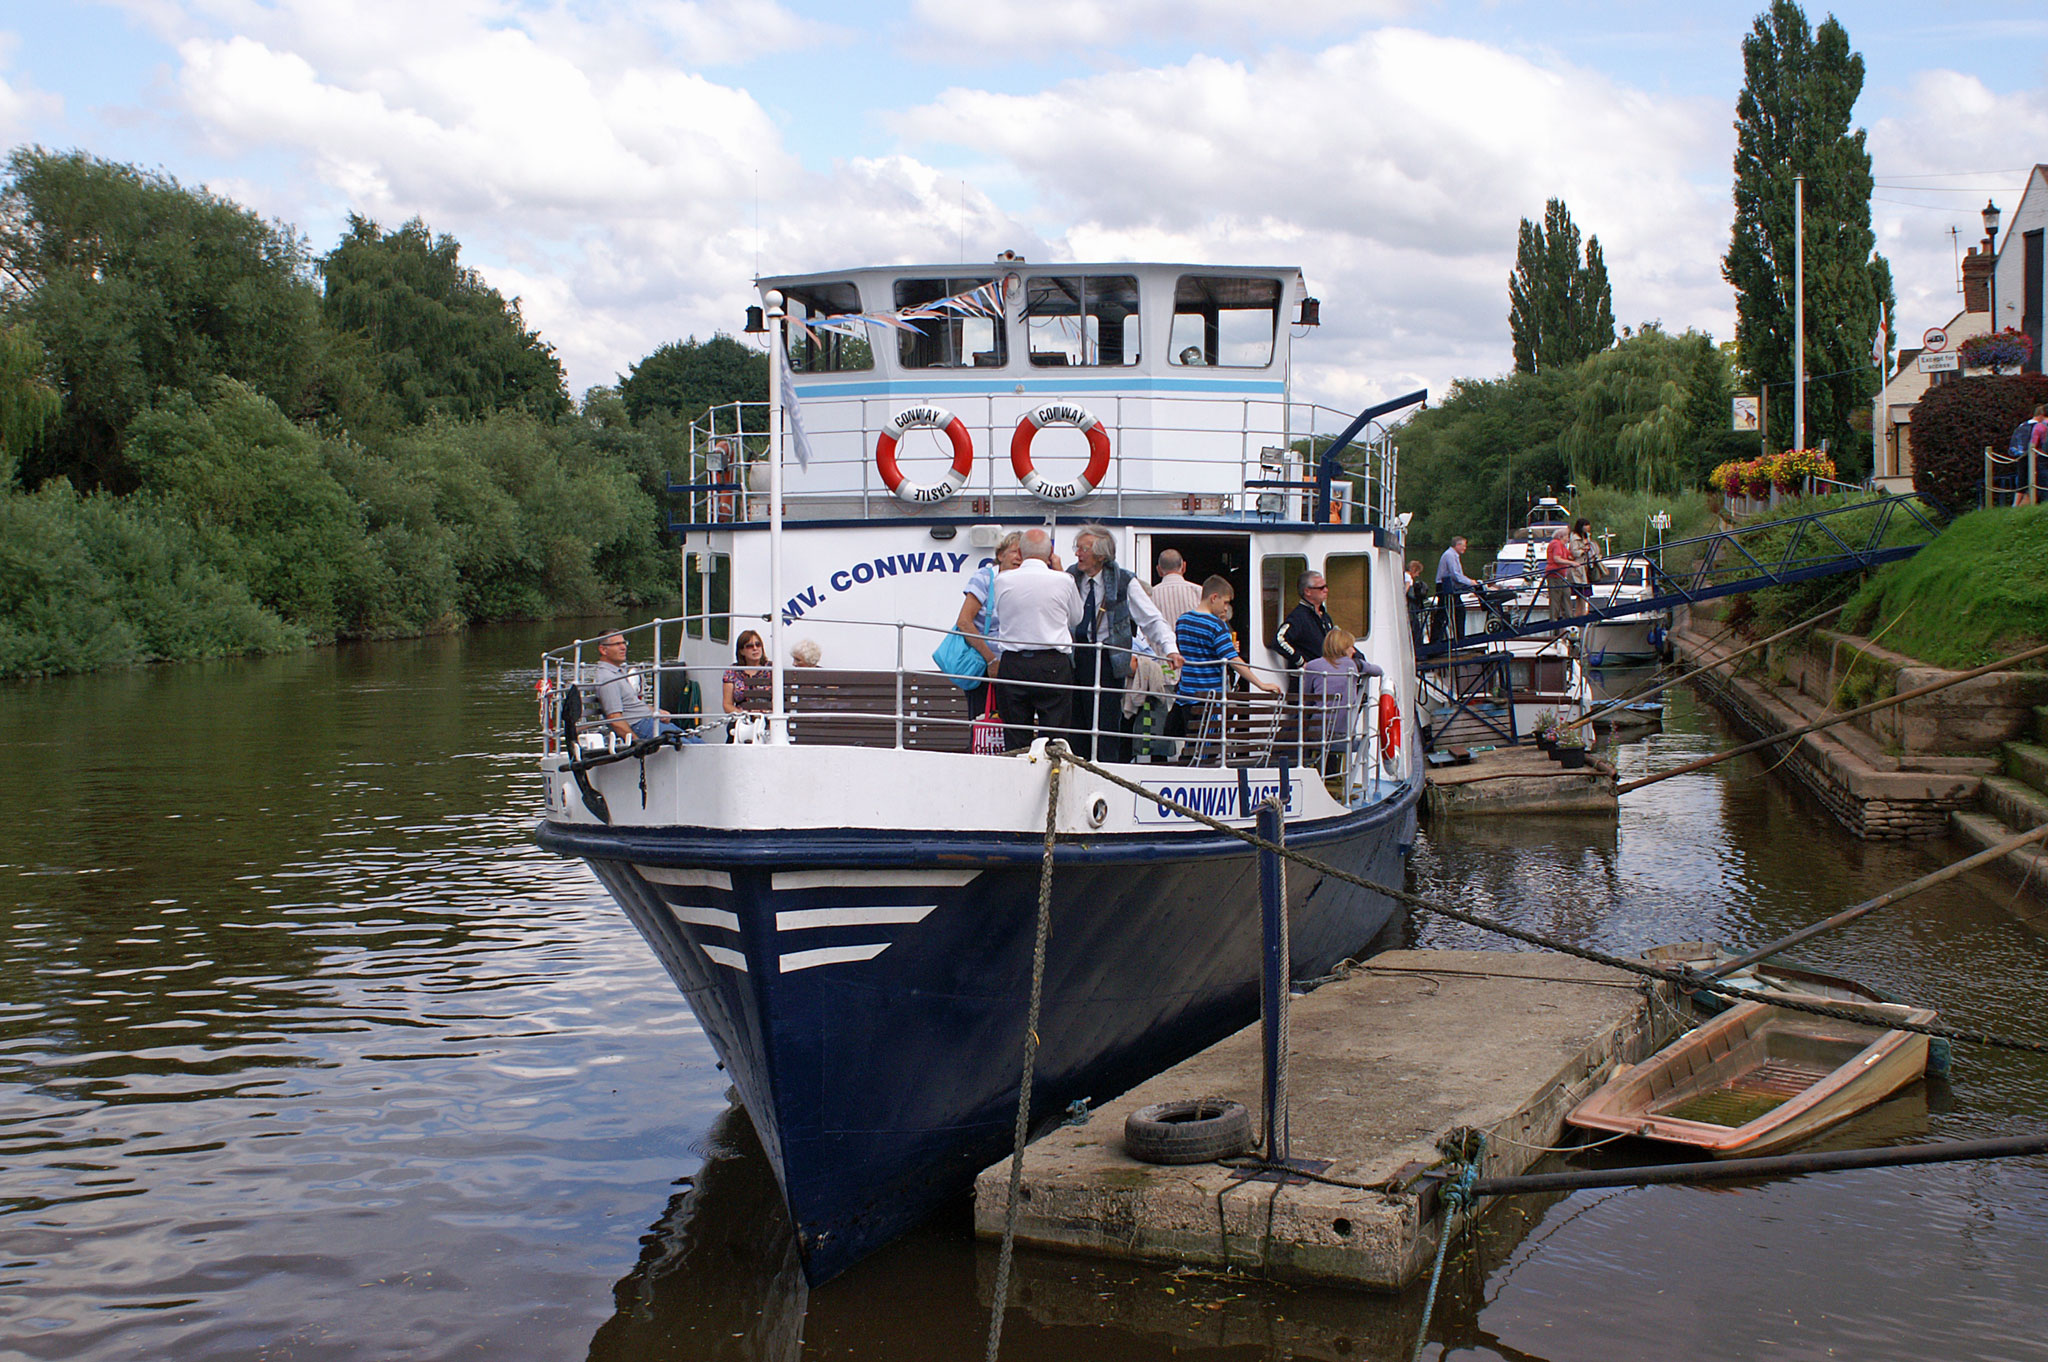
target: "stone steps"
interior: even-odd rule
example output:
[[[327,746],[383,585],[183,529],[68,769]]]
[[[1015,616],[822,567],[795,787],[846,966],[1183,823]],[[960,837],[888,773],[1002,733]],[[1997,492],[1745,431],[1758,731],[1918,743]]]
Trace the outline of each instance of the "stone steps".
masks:
[[[2024,783],[2039,791],[2048,792],[2048,746],[2019,742],[2008,742],[2003,745],[2005,773],[2011,778]]]
[[[1983,777],[1977,810],[1955,812],[1951,817],[1955,832],[1980,850],[1998,844],[2026,830],[2048,824],[2048,746],[2010,740],[2003,744],[2005,774]],[[2002,872],[2026,885],[2038,899],[2048,900],[2048,847],[2033,845],[2009,852],[1999,862]],[[2048,713],[2036,708],[2036,727],[2048,721]]]
[[[2048,706],[2037,706],[2033,708],[2035,741],[2048,746]]]

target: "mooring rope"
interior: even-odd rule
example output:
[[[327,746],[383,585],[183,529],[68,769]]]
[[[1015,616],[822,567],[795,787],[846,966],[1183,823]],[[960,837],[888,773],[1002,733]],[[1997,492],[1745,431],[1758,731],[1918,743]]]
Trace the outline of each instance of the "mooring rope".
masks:
[[[1473,1202],[1473,1188],[1478,1179],[1485,1146],[1485,1133],[1476,1131],[1471,1133],[1471,1145],[1468,1158],[1439,1192],[1445,1209],[1439,1233],[1439,1242],[1425,1300],[1425,1309],[1420,1323],[1412,1356],[1419,1362],[1427,1342],[1442,1271],[1452,1235],[1452,1220],[1457,1211]]]
[[[992,1298],[991,1317],[986,1352],[987,1362],[996,1362],[999,1352],[1012,1263],[1024,1156],[1028,1139],[1030,1110],[1049,931],[1061,762],[1067,754],[1063,743],[1048,744],[1047,754],[1050,764],[1048,795],[1028,1012],[1004,1228]]]
[[[1597,964],[1671,984],[1689,992],[1702,992],[1865,1025],[1873,1024],[1869,1013],[1726,984],[1688,968],[1667,968],[1551,938],[1355,875],[1212,817],[1073,754],[1056,742],[1047,749],[1060,748],[1067,761],[1107,782],[1140,795],[1162,807],[1261,850],[1269,851],[1319,874],[1485,931]],[[1883,1026],[1955,1041],[2036,1054],[2048,1054],[2048,1042],[2013,1039],[1973,1030],[1923,1024],[1886,1017]]]

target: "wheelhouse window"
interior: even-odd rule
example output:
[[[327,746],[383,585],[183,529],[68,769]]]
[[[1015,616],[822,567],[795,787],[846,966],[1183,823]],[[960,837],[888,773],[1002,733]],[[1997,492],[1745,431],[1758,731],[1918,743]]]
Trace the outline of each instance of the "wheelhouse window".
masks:
[[[1037,367],[1123,367],[1137,364],[1139,358],[1140,320],[1137,282],[1134,276],[1040,276],[1026,281],[1023,314],[1030,365]]]
[[[1276,636],[1287,616],[1300,601],[1299,580],[1308,567],[1308,558],[1296,555],[1268,555],[1263,558],[1261,566],[1262,628],[1270,636]]]
[[[1173,322],[1168,344],[1170,362],[1177,366],[1249,368],[1268,367],[1274,359],[1282,299],[1282,284],[1275,279],[1231,276],[1182,275],[1176,285]]]
[[[788,329],[788,356],[792,371],[800,374],[872,370],[874,366],[873,348],[863,325],[858,323],[850,324],[847,332],[819,329],[804,324],[861,312],[858,287],[848,280],[792,286],[784,290],[787,312],[793,323]]]
[[[997,318],[956,311],[948,315],[909,320],[912,329],[899,332],[899,362],[907,369],[982,367],[1002,367],[1007,361],[1005,324]],[[983,276],[897,280],[894,289],[894,302],[897,312],[964,295],[991,282],[994,276]]]
[[[1368,635],[1371,618],[1370,593],[1370,558],[1365,555],[1329,555],[1323,570],[1329,589],[1325,605],[1334,621],[1362,640]]]

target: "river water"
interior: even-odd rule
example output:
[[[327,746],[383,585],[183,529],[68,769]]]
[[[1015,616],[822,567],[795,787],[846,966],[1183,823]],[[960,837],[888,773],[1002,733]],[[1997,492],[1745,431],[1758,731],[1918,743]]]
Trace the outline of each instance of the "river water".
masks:
[[[822,1290],[802,1289],[766,1166],[697,1026],[652,958],[585,871],[534,847],[533,664],[555,631],[506,627],[462,636],[0,688],[0,907],[9,954],[0,981],[0,1355],[33,1358],[907,1359],[981,1356],[994,1254],[969,1238],[965,1211],[944,1216]],[[1601,1191],[1504,1208],[1452,1256],[1424,1355],[1484,1358],[2030,1358],[2048,1355],[2048,1168],[2040,1160],[1816,1176],[1734,1188]],[[1415,888],[1569,940],[1621,948],[1700,936],[1753,945],[1955,857],[1957,848],[1857,844],[1781,781],[1747,759],[1630,795],[1618,824],[1576,818],[1427,827],[1411,870]],[[1006,1358],[1407,1358],[1423,1311],[1423,1291],[1381,1299],[1027,1252],[1003,1343]],[[1816,943],[1804,956],[1995,1032],[2043,1035],[2048,950],[2005,911],[1997,880],[1938,890]],[[1841,1146],[2024,1133],[2039,1129],[2048,1064],[1961,1045],[1950,1081],[1932,1080],[1828,1137]],[[1723,741],[1717,718],[1679,694],[1664,730],[1616,748],[1624,776],[1673,765]],[[1467,928],[1418,917],[1408,931],[1419,946],[1500,946]]]

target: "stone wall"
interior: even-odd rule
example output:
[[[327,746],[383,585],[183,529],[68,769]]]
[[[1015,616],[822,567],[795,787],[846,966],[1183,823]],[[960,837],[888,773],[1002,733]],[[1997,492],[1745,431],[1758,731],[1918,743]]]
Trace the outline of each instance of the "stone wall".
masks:
[[[1813,793],[1842,826],[1863,839],[1880,840],[1942,837],[1949,832],[1950,812],[1975,804],[1983,776],[1995,765],[1990,757],[1904,756],[1887,753],[1873,734],[1859,730],[1855,721],[1795,739],[1795,750],[1777,768]],[[1826,716],[1826,707],[1811,697],[1811,689],[1825,683],[1817,660],[1836,651],[1819,649],[1788,656],[1783,687],[1717,670],[1702,671],[1695,683],[1707,697],[1755,737],[1783,732]],[[1736,650],[1732,645],[1707,646],[1704,636],[1682,629],[1674,636],[1681,655],[1695,665]],[[1785,755],[1783,746],[1763,750],[1772,760]],[[1908,665],[1899,674],[1923,669]]]
[[[2048,704],[2048,672],[1999,672],[1973,679],[1849,722],[1897,754],[1971,755],[1996,753],[2004,741],[2023,737],[2031,728],[2033,706]],[[1766,670],[1798,694],[1816,699],[1824,708],[1846,709],[1941,681],[1960,672],[1928,666],[1856,635],[1816,627],[1801,637],[1766,649]]]

